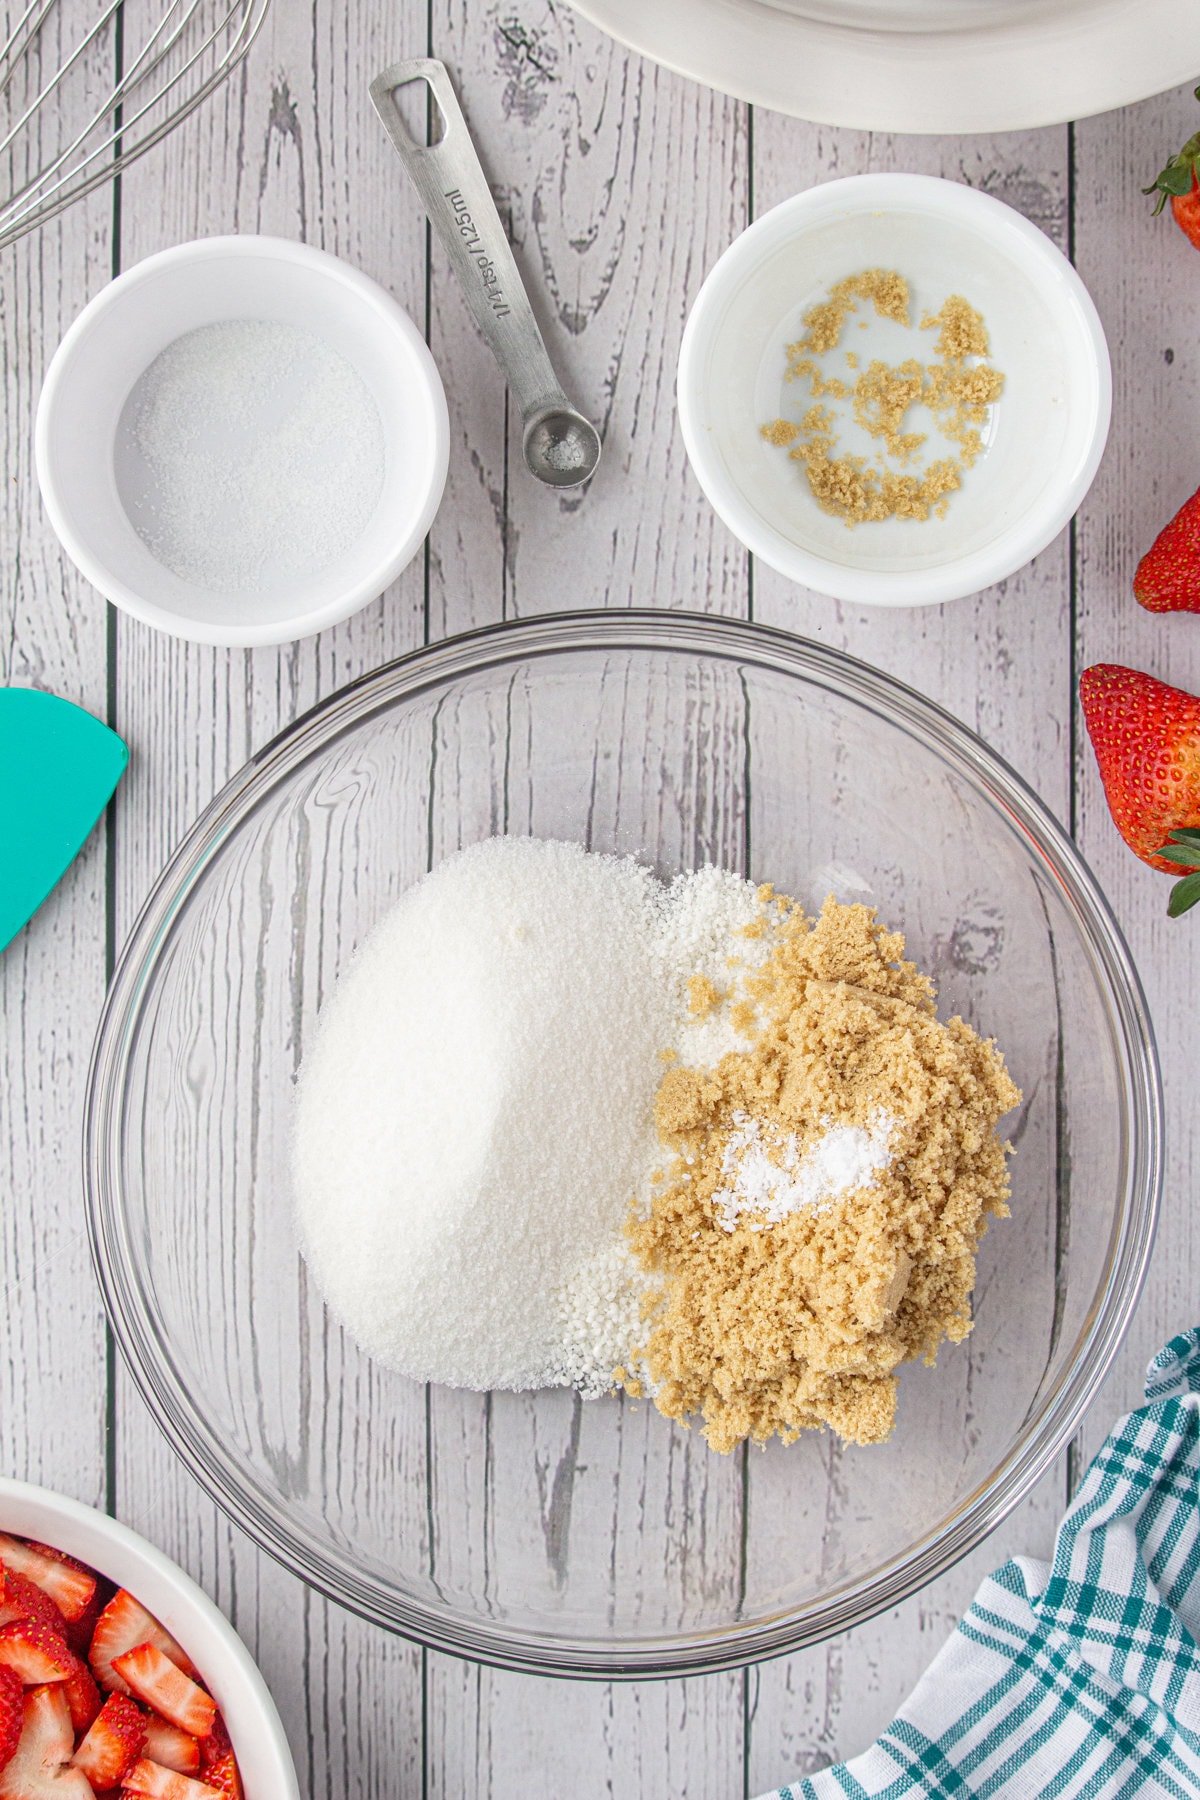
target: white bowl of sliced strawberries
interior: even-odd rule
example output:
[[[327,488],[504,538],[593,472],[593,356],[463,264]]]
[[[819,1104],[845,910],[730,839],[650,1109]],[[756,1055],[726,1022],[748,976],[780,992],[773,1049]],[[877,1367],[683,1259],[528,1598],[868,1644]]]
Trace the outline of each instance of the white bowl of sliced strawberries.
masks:
[[[0,1800],[300,1800],[295,1769],[277,1711],[260,1672],[234,1630],[196,1584],[150,1544],[113,1519],[49,1490],[0,1478]]]

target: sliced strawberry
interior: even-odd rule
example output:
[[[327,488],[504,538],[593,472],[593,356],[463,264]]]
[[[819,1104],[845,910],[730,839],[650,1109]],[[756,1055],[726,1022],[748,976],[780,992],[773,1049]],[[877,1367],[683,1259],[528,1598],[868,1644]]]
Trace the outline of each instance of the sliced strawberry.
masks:
[[[141,1755],[146,1739],[146,1721],[139,1707],[132,1701],[120,1695],[110,1695],[74,1754],[73,1764],[84,1771],[95,1790],[110,1789],[118,1785]]]
[[[42,1541],[26,1537],[22,1541],[26,1548],[87,1577],[94,1587],[99,1578],[94,1570],[90,1565],[55,1546]]]
[[[231,1800],[242,1800],[243,1792],[238,1767],[224,1718],[218,1713],[211,1733],[200,1745],[203,1779]]]
[[[37,1619],[66,1639],[68,1624],[51,1598],[27,1577],[6,1568],[0,1563],[0,1625],[23,1619]]]
[[[67,1621],[80,1618],[96,1591],[97,1577],[79,1562],[47,1546],[22,1541],[0,1533],[0,1558],[9,1569],[25,1576],[50,1596]]]
[[[40,1621],[23,1618],[0,1627],[0,1663],[13,1669],[26,1686],[65,1681],[78,1665],[78,1661],[60,1636]]]
[[[103,1688],[128,1695],[129,1690],[113,1666],[117,1657],[143,1644],[151,1643],[187,1675],[196,1675],[195,1667],[180,1645],[138,1601],[124,1589],[119,1589],[101,1613],[91,1642],[89,1657],[93,1671]]]
[[[229,1800],[243,1800],[243,1794],[238,1767],[232,1750],[227,1750],[206,1768],[204,1778],[206,1782]]]
[[[181,1773],[192,1774],[199,1772],[201,1765],[201,1747],[197,1740],[157,1715],[150,1715],[145,1721],[145,1740],[143,1748],[146,1758]],[[212,1742],[211,1738],[205,1740],[206,1746]]]
[[[64,1690],[72,1720],[73,1727],[77,1736],[87,1731],[101,1710],[101,1696],[100,1691],[87,1664],[78,1658],[74,1658],[74,1666],[64,1681]]]
[[[135,1764],[126,1781],[126,1791],[145,1796],[150,1800],[221,1800],[221,1792],[208,1784],[172,1770],[147,1759],[142,1759]]]
[[[24,1618],[0,1627],[0,1665],[12,1670],[26,1686],[61,1682],[73,1728],[77,1734],[87,1730],[100,1709],[100,1692],[87,1665],[70,1650],[63,1638],[39,1620]]]
[[[6,1765],[15,1751],[21,1735],[24,1710],[24,1691],[20,1679],[13,1670],[0,1666],[0,1770]]]
[[[232,1749],[232,1743],[222,1715],[218,1712],[214,1720],[212,1731],[200,1744],[200,1751],[202,1768],[206,1771]]]
[[[95,1591],[90,1602],[78,1619],[67,1622],[64,1634],[70,1647],[81,1657],[87,1657],[100,1613],[116,1591],[113,1584],[102,1577],[98,1577]]]
[[[61,1684],[34,1687],[24,1695],[21,1735],[14,1753],[0,1772],[0,1800],[92,1800],[93,1790],[83,1772],[68,1765],[74,1742],[69,1710]]]
[[[114,1659],[113,1669],[126,1682],[134,1696],[192,1737],[203,1738],[210,1734],[216,1715],[216,1706],[210,1695],[187,1676],[152,1643],[146,1643]]]

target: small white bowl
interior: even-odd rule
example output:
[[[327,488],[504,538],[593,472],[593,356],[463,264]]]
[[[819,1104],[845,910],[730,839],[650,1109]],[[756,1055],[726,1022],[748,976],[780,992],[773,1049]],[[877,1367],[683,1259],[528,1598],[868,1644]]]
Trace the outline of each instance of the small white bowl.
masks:
[[[681,424],[691,466],[718,515],[750,550],[785,576],[840,600],[886,606],[934,604],[971,594],[1014,573],[1045,547],[1076,512],[1095,475],[1106,442],[1111,410],[1111,370],[1103,330],[1089,294],[1069,262],[1041,231],[1004,203],[957,183],[915,174],[853,176],[809,189],[773,208],[733,241],[701,287],[684,332],[677,382]],[[786,346],[803,335],[802,316],[835,282],[871,266],[898,270],[910,284],[913,328],[910,334],[861,305],[843,335],[842,348],[895,363],[907,355],[932,361],[932,336],[915,328],[951,294],[962,294],[982,313],[989,333],[992,363],[1005,374],[1005,386],[983,432],[985,448],[940,519],[890,520],[851,527],[819,508],[797,463],[762,438],[760,426],[780,416],[797,417],[810,400],[785,379]]]
[[[259,236],[221,236],[184,244],[143,260],[104,289],[74,321],[51,361],[38,407],[35,442],[38,477],[49,518],[67,553],[88,580],[121,609],[174,635],[202,643],[249,646],[291,641],[337,623],[377,597],[416,554],[432,523],[445,486],[449,437],[446,401],[440,377],[424,339],[404,309],[377,284],[339,259],[299,243]],[[232,320],[273,321],[309,332],[351,364],[377,405],[383,436],[383,477],[379,498],[360,533],[324,566],[244,591],[224,591],[182,578],[158,559],[137,531],[125,503],[118,459],[127,456],[122,411],[139,378],[166,347],[191,330]]]
[[[242,1777],[246,1800],[300,1800],[294,1764],[275,1704],[259,1670],[236,1632],[204,1593],[182,1570],[144,1539],[104,1514],[45,1488],[0,1477],[0,1531],[36,1539],[70,1554],[134,1595],[186,1649],[216,1701],[229,1732]]]

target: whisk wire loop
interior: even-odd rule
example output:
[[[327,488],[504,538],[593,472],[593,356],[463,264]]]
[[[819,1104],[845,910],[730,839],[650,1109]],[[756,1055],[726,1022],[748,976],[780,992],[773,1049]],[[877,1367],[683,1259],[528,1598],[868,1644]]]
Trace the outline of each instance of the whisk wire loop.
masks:
[[[272,0],[165,0],[137,48],[123,44],[123,67],[117,70],[116,25],[119,15],[129,22],[128,0],[100,0],[79,35],[47,77],[33,67],[49,21],[64,10],[63,0],[26,0],[0,47],[0,168],[9,164],[9,183],[0,178],[0,249],[105,183],[165,137],[220,86],[246,54],[264,22]],[[96,58],[106,34],[111,34],[112,78],[101,100],[82,101],[85,85],[94,83]],[[39,162],[32,147],[49,122],[62,120],[63,130],[55,148]],[[13,100],[20,74],[33,70],[34,97],[25,104]]]

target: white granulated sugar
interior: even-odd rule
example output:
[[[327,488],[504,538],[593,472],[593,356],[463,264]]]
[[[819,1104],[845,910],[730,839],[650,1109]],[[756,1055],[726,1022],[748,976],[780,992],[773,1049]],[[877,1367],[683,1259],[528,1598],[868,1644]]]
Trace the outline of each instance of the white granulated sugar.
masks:
[[[763,920],[764,913],[754,885],[729,871],[710,866],[675,880],[668,891],[669,931],[677,1007],[677,1024],[668,1045],[685,1067],[714,1067],[727,1052],[748,1049],[750,1039],[735,1030],[730,1019],[731,1003],[744,999],[744,975],[762,965],[772,944],[769,932],[747,938],[745,928]],[[722,996],[724,1003],[699,1018],[688,1012],[687,982],[695,975],[705,977]]]
[[[613,1369],[629,1361],[632,1347],[638,1342],[646,1280],[623,1233],[601,1241],[594,1252],[581,1260],[556,1298],[560,1348],[554,1372],[554,1385],[574,1385],[587,1397],[596,1397],[610,1388]]]
[[[890,1115],[878,1113],[867,1127],[842,1125],[830,1126],[801,1154],[797,1137],[776,1126],[766,1125],[746,1113],[737,1113],[722,1159],[722,1170],[729,1183],[712,1194],[723,1226],[729,1233],[745,1221],[754,1229],[764,1229],[803,1208],[825,1211],[840,1199],[871,1186],[891,1161],[891,1142],[896,1123]]]
[[[293,1155],[299,1226],[307,1261],[330,1307],[369,1354],[415,1378],[481,1389],[573,1385],[586,1394],[602,1393],[636,1341],[645,1282],[623,1235],[631,1201],[646,1198],[665,1157],[652,1118],[666,1048],[689,1054],[710,1023],[687,1018],[687,980],[698,972],[729,988],[729,956],[761,961],[763,942],[736,936],[762,909],[749,882],[709,868],[665,886],[633,860],[590,854],[570,843],[495,838],[451,857],[409,890],[369,936],[327,1002],[301,1068]]]
[[[385,464],[383,429],[375,400],[352,365],[317,335],[276,320],[237,319],[200,327],[181,336],[155,358],[131,391],[118,428],[117,481],[133,526],[156,558],[182,580],[229,593],[261,591],[324,569],[361,536],[380,498]]]
[[[417,1378],[484,1389],[537,1387],[555,1381],[562,1352],[558,1296],[599,1242],[616,1236],[653,1145],[652,1103],[671,1020],[655,953],[655,878],[631,861],[589,856],[576,845],[496,838],[452,857],[410,890],[367,940],[327,1004],[301,1074],[295,1145],[299,1215],[308,1261],[332,1309],[369,1353]]]

